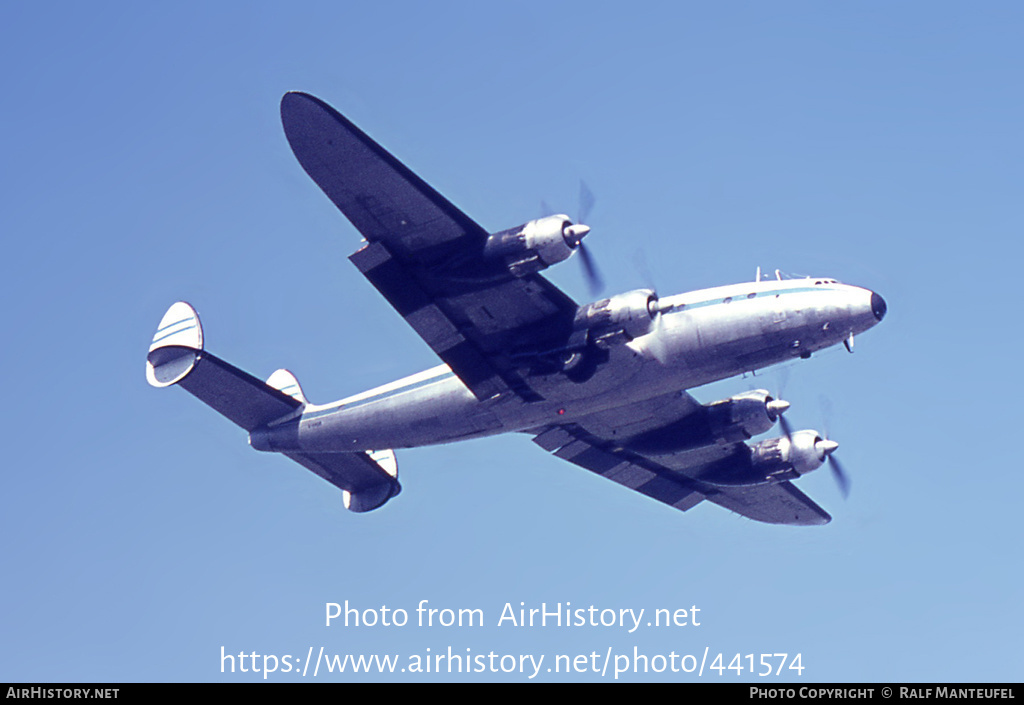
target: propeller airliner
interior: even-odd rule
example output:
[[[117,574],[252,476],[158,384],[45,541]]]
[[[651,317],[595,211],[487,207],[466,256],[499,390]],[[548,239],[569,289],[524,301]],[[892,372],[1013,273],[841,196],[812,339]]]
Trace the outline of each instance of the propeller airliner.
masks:
[[[792,483],[830,460],[838,444],[814,430],[792,431],[782,416],[790,405],[762,388],[703,405],[685,390],[799,358],[840,343],[852,351],[853,339],[882,320],[888,307],[880,294],[828,278],[761,279],[666,297],[641,288],[580,306],[538,273],[578,253],[593,283],[598,276],[583,243],[591,228],[559,213],[490,234],[330,106],[306,93],[290,92],[282,98],[281,113],[286,137],[300,165],[365,238],[350,260],[442,360],[442,365],[329,404],[310,404],[293,373],[282,368],[263,381],[208,353],[197,312],[186,302],[173,303],[161,320],[147,355],[147,380],[155,387],[181,386],[246,431],[253,449],[284,454],[342,490],[343,506],[358,513],[379,508],[400,492],[395,450],[508,433],[526,433],[545,451],[683,512],[706,500],[753,520],[777,524],[826,524],[832,517]],[[783,435],[751,442],[778,423]],[[844,487],[846,476],[837,464],[833,470]]]

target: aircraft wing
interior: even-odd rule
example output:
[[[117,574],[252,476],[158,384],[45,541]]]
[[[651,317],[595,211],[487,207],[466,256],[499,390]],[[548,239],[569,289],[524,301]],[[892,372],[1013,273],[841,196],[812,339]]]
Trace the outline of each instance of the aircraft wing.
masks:
[[[305,93],[286,93],[280,106],[287,139],[300,164],[368,242],[349,258],[453,371],[482,400],[510,390],[526,401],[540,400],[511,360],[516,350],[555,348],[570,327],[578,305],[538,274],[515,277],[504,263],[482,256],[489,233],[467,216],[329,105]]]
[[[670,426],[675,433],[685,434],[688,424],[699,425],[701,405],[685,391],[638,403],[634,406],[593,415],[576,423],[549,426],[539,431],[533,439],[539,446],[559,457],[647,496],[684,511],[706,500],[749,518],[768,523],[796,525],[818,525],[830,522],[831,516],[789,481],[767,484],[739,486],[712,485],[697,479],[703,469],[717,463],[728,462],[751,452],[744,442],[718,443],[672,454],[647,454],[623,448],[623,439],[637,436],[647,431]]]

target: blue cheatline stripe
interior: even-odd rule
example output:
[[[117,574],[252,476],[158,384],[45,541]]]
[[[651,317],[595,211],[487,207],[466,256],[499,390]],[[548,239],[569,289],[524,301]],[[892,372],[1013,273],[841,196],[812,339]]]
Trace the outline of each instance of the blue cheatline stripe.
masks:
[[[314,418],[326,415],[345,409],[351,409],[388,398],[403,393],[419,389],[455,376],[453,372],[449,371],[428,379],[410,383],[402,387],[348,403],[340,404],[330,408],[304,414],[302,418]]]
[[[695,302],[686,302],[674,305],[672,309],[665,313],[676,313],[709,306],[724,304],[726,298],[730,298],[730,303],[738,303],[742,301],[751,300],[747,294],[739,293],[725,297]],[[829,290],[834,290],[821,287],[802,287],[792,289],[756,292],[750,292],[755,294],[753,299],[777,296],[787,294],[817,292]]]
[[[157,334],[172,327],[188,321],[194,320],[196,318],[192,315],[190,315],[185,318],[172,323],[162,327],[163,328],[158,329]]]
[[[167,338],[186,331],[191,330],[196,328],[196,324],[192,324],[194,325],[184,327],[179,330],[171,331],[161,336],[158,331],[157,335],[152,342],[156,343]]]

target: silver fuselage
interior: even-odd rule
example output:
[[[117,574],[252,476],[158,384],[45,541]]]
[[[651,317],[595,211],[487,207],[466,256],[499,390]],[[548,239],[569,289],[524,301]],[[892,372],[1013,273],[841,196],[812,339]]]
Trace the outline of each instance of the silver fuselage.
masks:
[[[659,299],[659,317],[652,332],[610,348],[610,356],[587,381],[569,386],[561,376],[527,378],[529,385],[546,400],[528,403],[509,392],[481,402],[445,364],[330,404],[305,406],[297,415],[253,436],[252,445],[262,450],[349,451],[423,446],[566,423],[592,414],[680,390],[684,390],[801,357],[848,340],[876,324],[884,313],[884,302],[869,290],[824,279],[812,278],[753,282],[706,289]]]

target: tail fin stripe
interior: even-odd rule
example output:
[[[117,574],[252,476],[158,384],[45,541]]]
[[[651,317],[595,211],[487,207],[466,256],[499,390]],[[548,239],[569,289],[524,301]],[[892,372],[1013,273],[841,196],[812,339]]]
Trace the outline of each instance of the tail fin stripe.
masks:
[[[193,320],[193,324],[176,330],[170,330],[162,335],[161,334],[162,331],[168,329],[162,329],[158,331],[152,342],[155,344],[178,333],[179,333],[196,328],[196,325]]]
[[[158,335],[164,331],[169,329],[172,327],[177,326],[183,323],[190,322],[195,323],[195,317],[191,315],[187,317],[166,325],[161,327],[156,331],[156,335]]]

